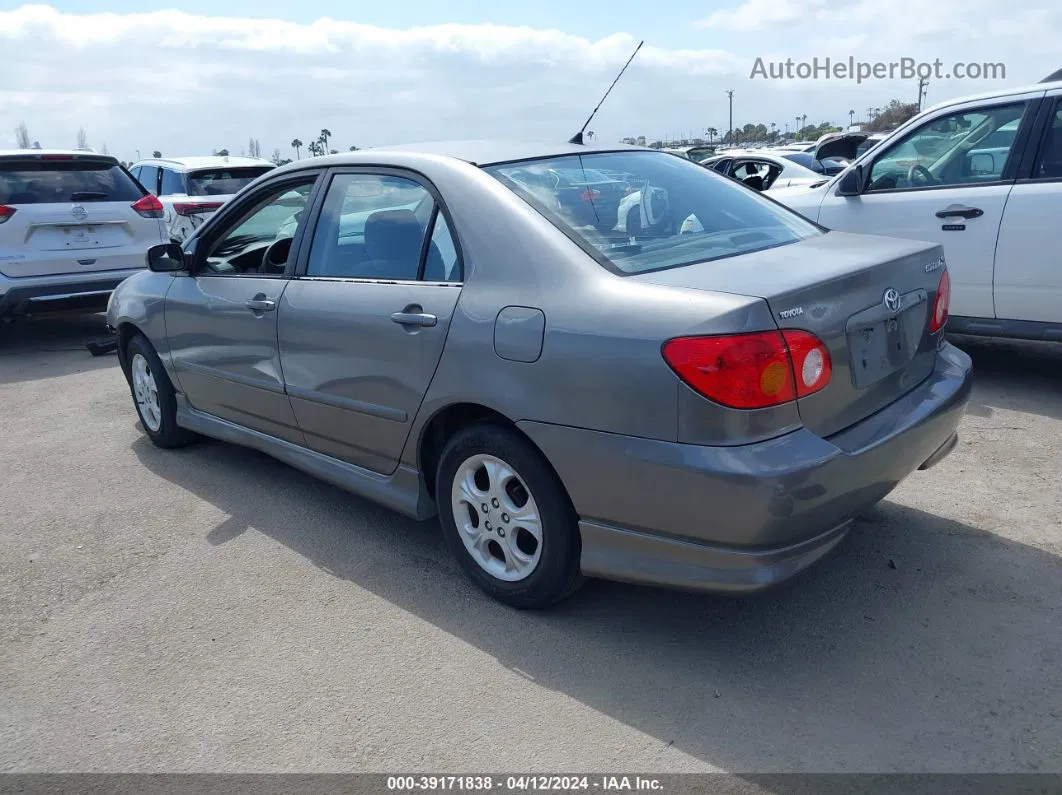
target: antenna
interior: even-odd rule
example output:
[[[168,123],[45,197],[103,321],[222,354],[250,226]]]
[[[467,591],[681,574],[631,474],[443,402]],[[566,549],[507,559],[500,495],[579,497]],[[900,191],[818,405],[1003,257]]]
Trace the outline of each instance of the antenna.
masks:
[[[643,45],[645,41],[640,41],[632,54],[605,93],[584,124],[576,134],[569,139],[568,143],[580,145],[583,144],[583,134],[595,115],[618,81]]]

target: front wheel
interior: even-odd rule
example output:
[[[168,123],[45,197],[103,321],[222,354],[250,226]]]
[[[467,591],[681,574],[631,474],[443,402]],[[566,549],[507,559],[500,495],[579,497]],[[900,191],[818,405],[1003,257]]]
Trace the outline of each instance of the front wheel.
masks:
[[[515,432],[494,424],[476,424],[460,431],[447,443],[440,460],[436,480],[436,498],[444,534],[451,551],[474,582],[489,595],[518,609],[547,607],[572,593],[582,581],[579,567],[580,543],[576,515],[558,478],[542,456]]]
[[[144,430],[155,445],[164,448],[182,447],[195,439],[194,433],[178,426],[176,420],[176,393],[155,350],[143,335],[137,333],[128,343],[126,350],[127,375],[133,399]]]

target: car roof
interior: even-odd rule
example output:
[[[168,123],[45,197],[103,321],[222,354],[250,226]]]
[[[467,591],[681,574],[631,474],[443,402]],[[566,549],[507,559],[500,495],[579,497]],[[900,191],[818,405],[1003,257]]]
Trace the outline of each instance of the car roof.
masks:
[[[650,148],[624,144],[606,145],[560,143],[555,141],[461,140],[417,143],[376,147],[303,160],[296,163],[304,166],[366,163],[375,156],[392,152],[430,155],[453,158],[479,166],[487,166],[511,162],[569,155],[624,151],[653,152]]]
[[[972,101],[1000,98],[1032,92],[1041,91],[1048,91],[1062,88],[1062,80],[1057,81],[1045,82],[1007,89],[999,89],[992,91],[950,99],[927,108],[924,112],[930,112],[960,104]]]
[[[90,150],[80,149],[11,149],[7,150],[0,150],[0,157],[10,158],[14,157],[30,159],[48,156],[58,156],[78,158],[85,158],[98,160],[103,159],[118,162],[117,158],[108,154],[103,154]]]
[[[147,158],[134,162],[133,167],[145,165],[155,165],[173,167],[186,170],[192,170],[204,168],[267,166],[272,167],[276,165],[267,159],[235,156],[187,156],[181,157]]]

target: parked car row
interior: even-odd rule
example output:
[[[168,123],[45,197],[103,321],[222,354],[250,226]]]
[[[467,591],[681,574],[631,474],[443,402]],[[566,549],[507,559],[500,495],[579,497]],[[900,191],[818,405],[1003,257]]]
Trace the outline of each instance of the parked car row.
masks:
[[[125,170],[115,157],[85,150],[0,150],[0,322],[20,316],[64,309],[103,310],[114,287],[131,274],[143,269],[148,247],[167,240],[184,241],[207,218],[250,182],[276,167],[270,162],[254,158],[208,157],[144,160]]]

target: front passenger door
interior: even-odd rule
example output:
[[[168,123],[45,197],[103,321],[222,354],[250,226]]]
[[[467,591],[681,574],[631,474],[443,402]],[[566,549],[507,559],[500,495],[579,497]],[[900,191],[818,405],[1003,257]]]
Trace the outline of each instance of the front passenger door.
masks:
[[[279,343],[286,388],[299,425],[311,449],[385,475],[395,471],[412,424],[438,364],[464,277],[453,232],[434,189],[419,177],[395,170],[361,170],[334,175],[305,262],[301,255],[296,277],[282,296],[279,307]]]
[[[277,309],[289,278],[318,173],[302,173],[281,182],[272,182],[227,208],[214,224],[190,242],[188,254],[193,263],[190,277],[176,277],[166,297],[165,316],[174,370],[185,395],[194,409],[300,445],[305,443],[284,390],[277,345]]]
[[[930,241],[943,245],[952,284],[951,313],[956,316],[994,318],[993,293],[994,252],[1001,219],[1016,176],[1022,130],[1031,124],[1035,102],[1007,97],[986,105],[983,101],[938,113],[874,156],[862,162],[867,172],[867,184],[860,196],[837,196],[836,181],[822,203],[817,221],[830,229]],[[1019,132],[1016,136],[993,136],[1013,124]]]

